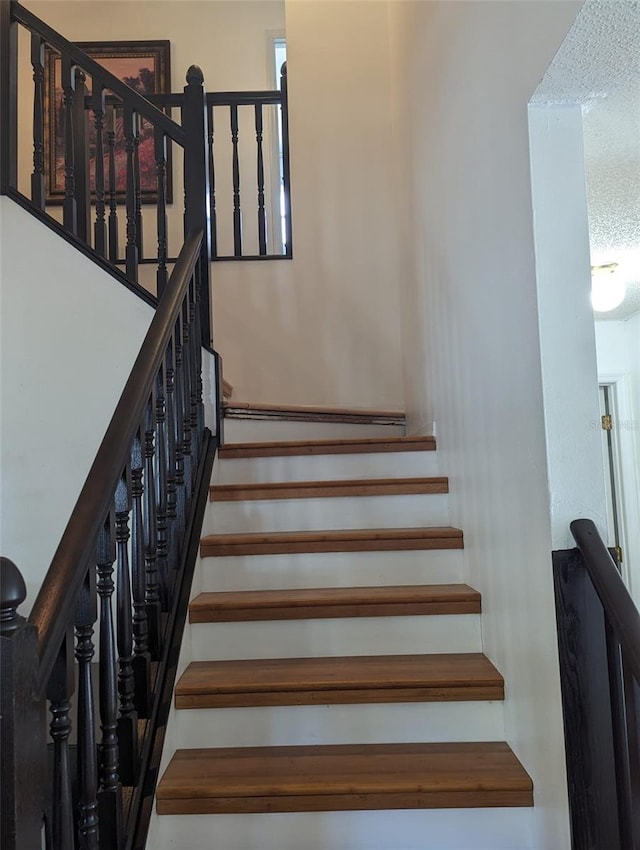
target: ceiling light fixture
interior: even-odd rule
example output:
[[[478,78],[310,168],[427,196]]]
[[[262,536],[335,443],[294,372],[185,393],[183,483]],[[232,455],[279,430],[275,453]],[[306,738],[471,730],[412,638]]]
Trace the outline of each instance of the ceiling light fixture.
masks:
[[[591,267],[592,282],[591,299],[594,312],[608,312],[619,306],[625,298],[626,291],[625,280],[616,272],[619,263],[613,262]]]

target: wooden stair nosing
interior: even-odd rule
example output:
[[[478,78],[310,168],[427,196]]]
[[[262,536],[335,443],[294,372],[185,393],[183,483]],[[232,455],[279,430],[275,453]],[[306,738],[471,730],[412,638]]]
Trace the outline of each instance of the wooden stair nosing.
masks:
[[[448,585],[415,585],[333,588],[208,592],[199,594],[189,605],[189,619],[191,623],[292,619],[318,619],[322,618],[454,614],[476,614],[481,612],[481,595],[467,584]]]
[[[432,451],[436,450],[436,439],[431,436],[405,436],[401,437],[348,438],[307,441],[251,442],[224,445],[219,450],[219,458],[229,459],[344,454]]]
[[[289,811],[319,811],[357,809],[532,806],[532,780],[505,742],[481,743],[340,745],[262,748],[239,748],[178,750],[157,787],[158,814]]]
[[[233,501],[276,500],[310,498],[333,498],[405,495],[443,494],[449,493],[447,477],[426,477],[311,481],[210,485],[210,501]]]
[[[200,551],[201,557],[216,557],[238,555],[291,554],[367,551],[390,551],[444,549],[463,549],[463,532],[453,527],[426,527],[422,528],[364,529],[345,531],[326,530],[307,532],[291,532],[215,534],[206,536],[201,540]]]
[[[263,659],[256,660],[192,662],[183,674],[176,688],[176,707],[180,709],[253,706],[454,701],[502,700],[504,696],[503,679],[488,659],[480,653],[395,656],[366,656],[327,658]]]

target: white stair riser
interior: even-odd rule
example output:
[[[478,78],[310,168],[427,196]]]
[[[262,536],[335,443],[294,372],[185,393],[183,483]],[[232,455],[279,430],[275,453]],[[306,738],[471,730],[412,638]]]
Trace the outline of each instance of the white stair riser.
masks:
[[[339,587],[385,585],[458,583],[463,582],[463,550],[404,550],[394,551],[315,553],[204,558],[202,562],[201,586],[203,591],[260,590],[288,588]]]
[[[296,531],[339,529],[445,526],[449,524],[449,502],[447,494],[414,495],[266,500],[227,502],[210,502],[207,507],[202,534],[225,533]]]
[[[322,422],[300,422],[277,420],[260,420],[225,418],[224,427],[225,443],[272,441],[329,439],[333,438],[384,437],[403,436],[405,432],[404,426],[380,424],[365,424]]]
[[[167,850],[300,850],[419,850],[529,850],[532,827],[532,814],[529,808],[448,809],[258,814],[242,815],[188,815],[155,817],[147,846],[155,848],[161,846]]]
[[[407,743],[422,742],[491,741],[500,740],[504,734],[502,703],[497,701],[291,706],[176,710],[175,738],[180,748],[309,745],[364,743]]]
[[[192,658],[197,661],[260,658],[283,658],[358,655],[481,652],[480,615],[429,615],[421,616],[265,621],[192,624]]]
[[[259,483],[288,481],[335,480],[382,478],[395,478],[440,475],[437,451],[416,452],[388,452],[353,454],[286,456],[255,458],[219,459],[214,464],[212,483],[228,484],[239,483]]]

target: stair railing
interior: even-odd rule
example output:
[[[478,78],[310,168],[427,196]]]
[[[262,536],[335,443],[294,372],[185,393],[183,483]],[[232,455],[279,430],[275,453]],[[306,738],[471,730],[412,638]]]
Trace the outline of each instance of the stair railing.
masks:
[[[275,90],[252,91],[212,92],[206,94],[208,125],[207,147],[210,188],[210,235],[212,260],[272,260],[292,258],[292,241],[287,64],[281,66],[279,88]],[[159,93],[148,96],[151,103],[168,112],[184,106],[184,95],[180,93]],[[216,194],[216,177],[230,163],[230,194],[220,197],[221,193]],[[249,148],[241,149],[243,132],[255,134],[255,160],[247,156]],[[226,221],[228,234],[220,234]],[[247,174],[246,167],[251,167],[254,174]],[[271,172],[271,179],[267,180],[267,172]],[[252,197],[252,201],[246,202],[246,196]],[[279,162],[273,162],[273,153]],[[253,212],[247,212],[252,203]]]
[[[579,519],[570,524],[578,549],[553,552],[555,590],[573,850],[640,850],[640,615],[623,581],[616,564],[591,520]]]
[[[205,428],[202,396],[200,302],[203,280],[201,257],[203,232],[188,235],[134,366],[27,621],[16,613],[27,592],[17,567],[3,558],[0,627],[2,654],[2,850],[73,850],[132,850],[144,845],[170,703],[214,452],[218,439]],[[47,736],[46,705],[51,713]],[[78,721],[72,725],[72,705]]]
[[[2,98],[2,119],[0,133],[1,190],[37,214],[50,226],[57,225],[52,216],[58,210],[59,232],[153,305],[157,300],[146,290],[155,289],[159,298],[165,289],[171,264],[168,253],[168,150],[171,145],[183,149],[184,175],[184,233],[202,230],[202,342],[211,345],[208,273],[210,256],[209,199],[208,112],[202,72],[194,65],[187,71],[187,83],[181,96],[182,124],[178,123],[15,0],[0,0],[0,94]],[[30,35],[30,61],[33,73],[33,116],[32,127],[33,161],[29,199],[19,191],[18,152],[24,155],[24,142],[18,135],[19,70],[18,31],[22,26]],[[45,78],[46,57],[53,57],[59,65],[62,96],[58,115],[63,135],[61,162],[54,162],[45,134],[45,111],[52,112],[50,101],[54,94]],[[156,179],[155,214],[142,205],[140,152],[143,136],[147,147],[152,144]],[[150,252],[156,265],[155,284],[146,277],[146,289],[141,284],[140,263],[149,226],[154,228],[154,249]],[[51,205],[48,199],[47,171],[59,167],[64,185],[62,208]],[[124,176],[116,172],[116,140],[123,145]]]
[[[0,0],[0,90],[3,122],[0,131],[1,190],[41,216],[50,227],[59,224],[66,237],[153,304],[152,290],[162,294],[175,253],[170,250],[173,233],[170,198],[172,162],[183,148],[186,229],[206,227],[206,246],[211,260],[260,260],[287,259],[292,257],[287,75],[284,63],[278,91],[205,93],[202,72],[194,67],[187,72],[187,85],[181,93],[160,93],[144,96],[130,88],[76,45],[68,41],[15,0]],[[29,31],[33,94],[32,138],[18,134],[18,103],[25,85],[24,60],[19,60],[18,28]],[[19,190],[19,160],[32,144],[33,163],[29,189]],[[52,191],[53,174],[64,188],[62,199]],[[216,193],[216,173],[227,191]],[[255,137],[255,155],[250,154],[250,136]],[[155,175],[155,192],[150,190],[151,169]],[[221,180],[222,167],[229,169],[228,180]],[[170,116],[180,110],[180,124]],[[148,163],[141,169],[142,150]],[[61,103],[53,104],[57,91]]]

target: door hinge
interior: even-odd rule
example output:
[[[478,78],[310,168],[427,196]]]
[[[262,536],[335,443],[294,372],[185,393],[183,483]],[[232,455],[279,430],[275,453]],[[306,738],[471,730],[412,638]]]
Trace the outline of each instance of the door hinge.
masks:
[[[601,426],[603,430],[607,431],[611,431],[613,428],[613,422],[612,417],[609,413],[601,416]]]
[[[615,557],[618,564],[622,564],[623,562],[623,552],[622,547],[618,546],[614,546]]]

